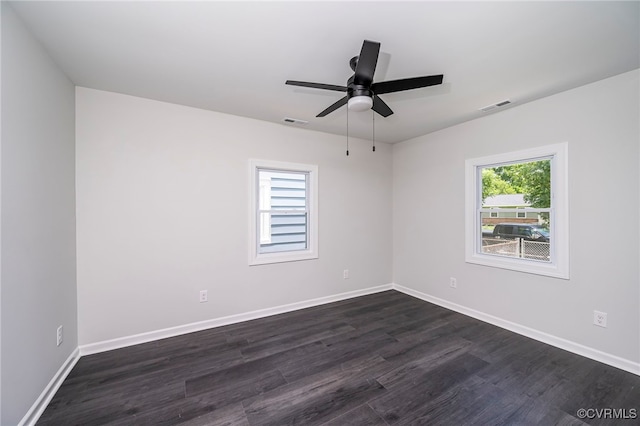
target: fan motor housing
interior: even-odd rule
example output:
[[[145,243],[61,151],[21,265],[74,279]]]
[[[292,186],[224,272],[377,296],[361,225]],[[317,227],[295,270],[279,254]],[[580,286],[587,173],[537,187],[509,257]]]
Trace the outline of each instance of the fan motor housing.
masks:
[[[361,85],[354,84],[355,74],[348,79],[347,84],[347,97],[350,98],[356,96],[364,96],[373,97],[373,92],[369,89],[371,88]]]

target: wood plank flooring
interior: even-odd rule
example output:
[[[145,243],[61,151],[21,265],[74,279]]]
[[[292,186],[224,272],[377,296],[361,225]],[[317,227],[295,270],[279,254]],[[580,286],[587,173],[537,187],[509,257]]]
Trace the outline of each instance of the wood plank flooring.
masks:
[[[640,377],[533,340],[392,290],[349,300],[92,355],[80,359],[39,420],[38,425],[327,425],[576,425],[586,424],[603,425],[640,425]],[[579,418],[579,409],[591,409],[589,418]]]

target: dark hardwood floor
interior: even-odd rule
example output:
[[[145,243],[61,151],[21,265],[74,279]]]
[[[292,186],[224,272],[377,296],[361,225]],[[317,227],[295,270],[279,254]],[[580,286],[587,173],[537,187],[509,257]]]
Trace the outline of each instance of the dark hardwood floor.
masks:
[[[92,355],[80,359],[39,420],[38,425],[333,425],[519,425],[640,424],[640,377],[542,343],[394,291],[386,292]],[[585,409],[590,418],[579,419],[580,409]]]

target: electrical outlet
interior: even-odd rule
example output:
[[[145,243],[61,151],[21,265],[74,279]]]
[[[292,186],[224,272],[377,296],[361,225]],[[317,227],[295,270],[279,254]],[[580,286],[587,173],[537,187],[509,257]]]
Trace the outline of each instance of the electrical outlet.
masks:
[[[56,335],[57,345],[58,346],[60,346],[62,344],[63,340],[63,327],[61,324],[57,329]]]
[[[593,323],[598,326],[606,328],[607,326],[607,313],[602,312],[594,310],[593,313],[594,314],[593,319]]]
[[[201,290],[199,294],[199,302],[201,303],[208,302],[208,291],[206,290]]]
[[[456,278],[452,277],[450,277],[450,287],[453,288],[457,288],[457,282]]]
[[[349,271],[348,269],[344,269],[343,272],[343,279],[349,279]]]

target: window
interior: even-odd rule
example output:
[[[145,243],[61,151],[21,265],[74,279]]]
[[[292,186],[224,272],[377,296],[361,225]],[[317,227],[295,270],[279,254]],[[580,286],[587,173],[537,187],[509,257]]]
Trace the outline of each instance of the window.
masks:
[[[312,259],[317,258],[317,223],[318,219],[317,208],[317,166],[309,165],[257,160],[250,160],[250,245],[249,264],[253,265]]]
[[[567,143],[466,160],[466,227],[466,262],[568,279],[569,275],[568,242]],[[499,199],[510,201],[503,206],[485,206],[485,200],[490,197],[492,201]],[[486,219],[500,217],[499,222]]]

